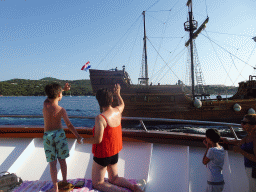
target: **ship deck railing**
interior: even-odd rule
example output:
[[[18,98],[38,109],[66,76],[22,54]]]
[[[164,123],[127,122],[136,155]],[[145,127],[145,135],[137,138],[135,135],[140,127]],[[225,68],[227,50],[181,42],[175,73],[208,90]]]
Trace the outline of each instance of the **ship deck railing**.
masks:
[[[136,121],[140,122],[141,126],[145,132],[149,132],[144,122],[155,122],[181,124],[186,124],[201,125],[220,126],[224,126],[228,127],[231,133],[236,140],[240,140],[239,139],[234,129],[236,127],[241,127],[241,124],[222,122],[204,121],[194,120],[174,119],[157,118],[137,117],[122,117],[122,120],[125,121]],[[2,117],[21,118],[43,118],[43,116],[41,115],[0,115],[0,119]],[[95,119],[95,117],[85,116],[69,116],[69,118],[88,119]],[[1,125],[0,127],[1,129]]]

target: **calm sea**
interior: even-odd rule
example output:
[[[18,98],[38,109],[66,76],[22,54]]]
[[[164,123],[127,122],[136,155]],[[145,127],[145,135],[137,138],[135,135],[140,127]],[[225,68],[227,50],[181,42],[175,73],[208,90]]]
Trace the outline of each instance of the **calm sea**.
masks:
[[[23,96],[25,97],[19,96],[21,97],[0,97],[0,115],[43,115],[42,112],[43,103],[46,97],[40,96]],[[59,105],[65,108],[69,116],[95,117],[100,112],[97,101],[95,96],[73,96],[71,97],[67,96],[62,98],[62,99],[59,103]],[[44,125],[43,118],[22,118],[4,117],[0,117],[0,125]],[[72,124],[76,127],[83,127],[88,126],[90,127],[94,125],[94,119],[75,119],[71,119]]]
[[[43,103],[46,97],[40,96],[23,96],[18,97],[0,97],[0,115],[42,115],[42,109]],[[59,103],[59,105],[65,108],[69,116],[94,117],[100,113],[99,107],[95,96],[71,96],[73,97],[65,96]],[[149,123],[145,122],[146,126],[149,130],[165,130],[173,132],[179,132],[201,134],[205,134],[205,130],[210,126],[198,126],[192,125],[174,124],[170,125],[162,124],[157,124],[152,125]],[[43,126],[44,124],[43,118],[27,118],[5,117],[0,117],[0,125],[39,125]],[[72,124],[76,127],[94,127],[94,118],[90,119],[70,118]],[[142,129],[139,122],[127,123],[123,122],[123,127],[131,129]],[[221,132],[222,136],[226,136],[233,137],[230,131],[227,127],[218,126],[213,128],[217,128]],[[245,134],[241,129],[236,129],[237,134],[240,138]],[[63,125],[65,125],[64,122],[63,120]]]

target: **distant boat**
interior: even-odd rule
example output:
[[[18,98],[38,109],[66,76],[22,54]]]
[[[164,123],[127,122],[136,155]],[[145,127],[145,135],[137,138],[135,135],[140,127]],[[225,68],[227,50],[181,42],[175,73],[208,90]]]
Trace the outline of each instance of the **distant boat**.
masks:
[[[133,117],[145,117],[158,118],[181,119],[213,121],[230,122],[240,122],[244,115],[248,113],[255,113],[256,107],[256,76],[250,76],[248,81],[239,83],[239,87],[236,94],[229,98],[222,98],[210,99],[208,94],[204,92],[200,70],[195,72],[194,62],[195,62],[193,47],[193,42],[200,33],[205,27],[209,19],[208,17],[198,29],[197,26],[197,21],[193,20],[192,6],[192,2],[188,1],[187,5],[189,8],[189,19],[184,24],[185,31],[190,32],[190,39],[184,44],[190,48],[191,81],[193,85],[189,86],[185,86],[182,81],[179,80],[176,85],[155,85],[149,84],[147,58],[147,48],[146,43],[147,38],[145,28],[145,22],[144,23],[144,49],[143,58],[144,64],[142,68],[144,76],[138,78],[139,84],[132,84],[129,75],[125,70],[125,66],[123,66],[123,70],[114,69],[110,70],[103,70],[89,69],[90,73],[90,78],[94,95],[98,89],[107,87],[113,89],[115,83],[119,83],[121,86],[121,94],[125,104],[125,109],[122,116]],[[194,84],[195,75],[196,73],[197,85]],[[145,21],[145,11],[144,10],[143,15]]]

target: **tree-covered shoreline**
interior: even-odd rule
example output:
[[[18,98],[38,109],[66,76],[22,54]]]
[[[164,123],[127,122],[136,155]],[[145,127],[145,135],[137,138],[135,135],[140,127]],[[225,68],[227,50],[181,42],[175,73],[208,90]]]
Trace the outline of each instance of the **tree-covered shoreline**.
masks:
[[[63,96],[68,95],[77,96],[92,95],[92,88],[90,82],[90,80],[61,80],[49,77],[38,80],[20,79],[13,79],[5,81],[0,82],[0,95],[5,96],[44,96],[46,95],[44,89],[47,84],[52,83],[58,83],[64,87],[65,83],[68,82],[71,86],[71,90],[66,92],[63,92]]]
[[[85,80],[61,80],[49,77],[38,80],[20,79],[13,79],[5,81],[0,82],[0,95],[5,96],[45,96],[44,88],[47,84],[55,82],[61,84],[63,87],[67,81],[71,86],[71,90],[63,93],[64,97],[66,95],[78,96],[93,95],[93,93],[90,81],[90,80],[83,79]],[[230,86],[222,86],[206,85],[205,87],[204,85],[205,92],[212,95],[219,95],[217,94],[226,95],[232,95],[236,93],[238,87]]]

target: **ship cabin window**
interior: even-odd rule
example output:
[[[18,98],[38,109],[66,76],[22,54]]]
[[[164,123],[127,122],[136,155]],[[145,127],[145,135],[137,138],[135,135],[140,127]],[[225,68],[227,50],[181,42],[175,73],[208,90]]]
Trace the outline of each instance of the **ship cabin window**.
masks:
[[[148,102],[161,102],[161,100],[160,96],[148,96]]]
[[[139,95],[135,96],[131,96],[130,99],[131,102],[162,102],[160,101],[165,100],[160,97],[161,96],[156,96],[142,95]]]

